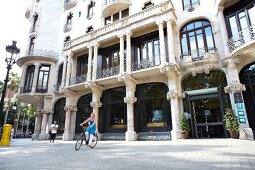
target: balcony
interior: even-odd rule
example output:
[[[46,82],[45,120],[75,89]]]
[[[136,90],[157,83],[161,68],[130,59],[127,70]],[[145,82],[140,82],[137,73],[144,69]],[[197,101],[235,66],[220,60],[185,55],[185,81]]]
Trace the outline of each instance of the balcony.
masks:
[[[77,4],[77,0],[64,0],[64,9],[67,10],[68,10],[73,7]]]
[[[141,60],[140,60],[132,63],[132,71],[134,71],[150,68],[156,66],[157,66],[161,63],[155,64],[157,63],[153,63],[153,61],[145,59]]]
[[[63,30],[65,33],[70,31],[72,28],[72,24],[68,23],[67,22],[64,26],[64,29]]]
[[[65,44],[64,50],[67,50],[79,45],[83,45],[79,48],[83,48],[86,42],[89,42],[99,37],[103,39],[106,38],[110,38],[107,36],[111,36],[108,33],[112,32],[116,30],[121,30],[126,28],[134,23],[136,23],[136,28],[144,26],[145,24],[149,24],[153,21],[149,20],[149,18],[162,15],[168,13],[169,13],[169,16],[174,17],[176,17],[173,6],[171,2],[172,1],[166,1],[164,2],[147,9],[145,9],[133,15],[128,16],[122,19],[107,25],[94,31],[93,31],[82,36],[72,40],[66,43]],[[141,21],[148,20],[148,23],[144,22]],[[170,14],[172,11],[172,15]],[[105,36],[107,37],[102,37]]]
[[[51,51],[40,49],[30,49],[32,50],[27,50],[24,56],[19,58],[18,57],[17,63],[20,67],[22,66],[24,62],[34,59],[37,60],[45,59],[49,60],[54,61],[56,62],[58,58],[58,53]]]
[[[185,54],[182,54],[181,56],[182,60],[180,64],[181,64],[181,68],[185,70],[186,69],[188,69],[192,67],[195,67],[207,64],[216,64],[220,61],[219,56],[215,47],[210,47],[212,48],[202,48],[194,50]]]
[[[20,87],[20,94],[25,93],[31,93],[32,89],[32,85],[31,87]]]
[[[48,92],[48,88],[44,86],[45,87],[41,86],[37,86],[36,89],[36,93],[47,93]]]
[[[97,73],[97,79],[99,79],[113,76],[118,75],[120,71],[120,67],[118,66],[116,66],[108,69],[98,70]]]
[[[73,85],[83,83],[86,81],[86,75],[83,75],[79,76],[70,78],[69,83],[69,85]]]
[[[233,36],[233,37],[229,39],[228,43],[229,47],[231,53],[235,55],[240,55],[249,54],[247,53],[254,55],[255,53],[255,24],[244,29],[237,34]]]
[[[122,10],[129,8],[129,0],[105,0],[104,3],[104,5],[102,15],[104,17],[111,16],[109,15],[114,14]]]
[[[25,16],[28,20],[30,18],[32,10],[32,9],[31,5],[30,7],[27,7],[25,14]]]

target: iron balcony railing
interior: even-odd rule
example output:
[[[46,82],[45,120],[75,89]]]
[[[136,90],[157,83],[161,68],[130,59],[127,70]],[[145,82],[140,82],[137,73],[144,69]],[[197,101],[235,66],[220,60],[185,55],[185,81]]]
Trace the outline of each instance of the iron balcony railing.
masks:
[[[200,1],[198,0],[196,1],[194,1],[194,2],[184,6],[184,10],[187,11],[192,12],[196,7],[200,6]]]
[[[98,70],[97,73],[97,79],[108,77],[116,75],[118,75],[120,71],[120,67],[118,66],[114,66],[116,67],[112,67],[108,69]]]
[[[71,22],[67,22],[64,26],[64,32],[67,32],[71,30],[72,28],[72,23]]]
[[[151,60],[145,59],[143,59],[132,63],[132,71],[135,71],[149,68],[159,65],[160,65],[160,60],[157,64],[155,63]]]
[[[238,48],[239,47],[253,40],[255,40],[255,25],[252,25],[242,30],[237,34],[233,36],[233,37],[229,39],[228,43],[230,51],[231,52]]]
[[[66,4],[72,2],[72,0],[64,0],[64,4]]]
[[[86,75],[79,75],[81,76],[71,77],[69,80],[69,85],[73,85],[83,83],[86,81]]]
[[[25,93],[31,93],[32,89],[32,86],[27,86],[25,87],[20,87],[20,94]]]
[[[37,86],[36,89],[36,93],[47,93],[48,91],[48,90],[47,86]]]
[[[196,61],[203,60],[204,58],[205,53],[215,53],[217,52],[217,48],[215,47],[208,47],[210,48],[203,47],[205,48],[201,48],[190,51],[187,52],[182,54],[181,57],[181,59],[183,59],[188,56],[191,56],[192,60],[192,61]]]

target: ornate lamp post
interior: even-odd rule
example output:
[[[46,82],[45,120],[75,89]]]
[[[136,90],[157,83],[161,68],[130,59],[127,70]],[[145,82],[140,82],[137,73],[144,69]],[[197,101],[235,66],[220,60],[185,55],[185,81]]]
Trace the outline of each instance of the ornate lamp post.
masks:
[[[20,51],[20,49],[16,47],[16,43],[18,42],[14,41],[13,40],[12,45],[7,45],[6,48],[6,57],[5,61],[7,64],[7,72],[6,77],[4,81],[4,85],[1,98],[0,107],[0,117],[3,116],[3,108],[5,95],[8,81],[9,81],[9,74],[11,69],[14,63],[15,65],[16,61],[16,58]],[[2,121],[0,121],[0,129],[2,126]],[[1,139],[1,135],[0,137]]]

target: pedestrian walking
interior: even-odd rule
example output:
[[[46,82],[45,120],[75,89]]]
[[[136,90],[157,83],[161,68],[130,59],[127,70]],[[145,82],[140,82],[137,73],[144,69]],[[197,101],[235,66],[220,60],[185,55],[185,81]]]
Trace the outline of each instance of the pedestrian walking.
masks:
[[[54,122],[50,127],[49,133],[50,135],[50,143],[54,144],[54,141],[56,137],[58,127],[57,122],[58,121],[54,121]]]

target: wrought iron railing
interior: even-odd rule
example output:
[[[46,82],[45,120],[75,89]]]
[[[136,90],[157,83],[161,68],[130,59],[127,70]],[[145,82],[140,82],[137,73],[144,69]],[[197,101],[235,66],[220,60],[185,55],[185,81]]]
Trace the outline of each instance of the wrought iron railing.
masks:
[[[55,84],[54,87],[54,92],[59,92],[61,84]]]
[[[188,56],[191,56],[192,60],[192,61],[196,61],[203,60],[204,58],[205,53],[215,53],[217,52],[217,48],[215,47],[208,47],[210,48],[203,47],[205,48],[201,48],[190,51],[187,52],[182,54],[181,57],[183,59]]]
[[[72,24],[73,23],[69,22],[65,24],[64,27],[64,32],[67,32],[71,30],[72,28]]]
[[[98,70],[97,73],[97,79],[108,77],[116,75],[118,75],[120,71],[120,67],[118,66],[116,66],[108,69]]]
[[[37,86],[36,89],[36,93],[47,93],[48,91],[48,90],[47,86]]]
[[[237,34],[233,36],[233,37],[229,39],[228,43],[230,51],[231,52],[237,48],[253,40],[255,40],[255,25],[252,25],[244,29]]]
[[[200,1],[198,0],[194,2],[184,6],[184,10],[191,12],[197,7],[200,6]]]
[[[132,63],[132,71],[134,71],[144,69],[153,67],[159,65],[160,63],[157,64],[153,63],[153,61],[145,59],[141,60],[140,60]]]
[[[69,80],[69,85],[73,85],[83,83],[86,81],[86,75],[80,75],[82,76],[71,77]]]
[[[64,4],[66,4],[72,2],[72,0],[64,0]]]
[[[32,86],[28,86],[26,87],[20,87],[20,94],[25,93],[31,93],[32,89]]]
[[[29,51],[28,49],[26,52],[26,56],[42,56],[50,58],[54,58],[57,59],[58,57],[58,53],[51,51],[39,49],[34,49],[34,47],[31,47]]]

